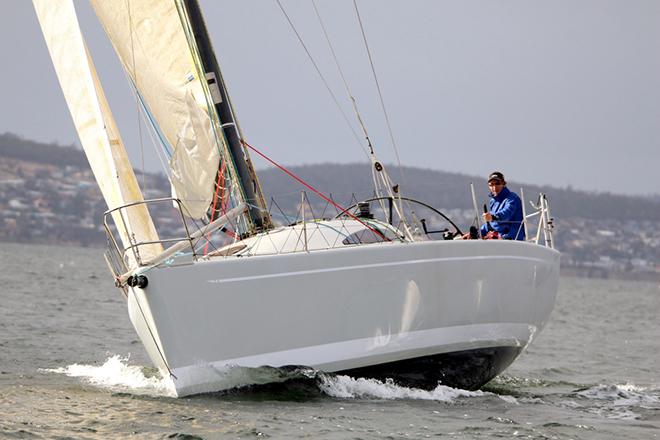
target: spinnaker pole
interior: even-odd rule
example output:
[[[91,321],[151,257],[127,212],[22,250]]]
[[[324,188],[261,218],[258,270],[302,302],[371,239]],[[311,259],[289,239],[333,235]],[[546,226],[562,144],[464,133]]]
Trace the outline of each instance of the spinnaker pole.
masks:
[[[183,0],[206,76],[207,81],[211,90],[222,129],[228,145],[228,149],[238,174],[238,179],[245,195],[245,200],[248,205],[248,215],[254,227],[255,232],[271,228],[271,220],[259,181],[247,151],[241,143],[242,135],[220,70],[202,14],[199,4],[197,0]]]

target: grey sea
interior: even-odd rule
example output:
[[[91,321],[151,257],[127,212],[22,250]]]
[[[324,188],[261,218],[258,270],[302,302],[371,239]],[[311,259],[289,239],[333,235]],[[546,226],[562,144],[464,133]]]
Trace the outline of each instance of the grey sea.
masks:
[[[0,252],[0,438],[166,438],[185,439],[246,438],[401,439],[436,438],[627,439],[660,439],[660,285],[653,283],[562,278],[556,307],[548,326],[515,364],[480,391],[472,392],[439,386],[433,391],[404,388],[397,385],[342,376],[267,370],[262,373],[290,380],[275,386],[249,388],[179,399],[168,397],[158,373],[152,368],[128,320],[123,296],[113,287],[99,249],[9,244],[1,243]]]

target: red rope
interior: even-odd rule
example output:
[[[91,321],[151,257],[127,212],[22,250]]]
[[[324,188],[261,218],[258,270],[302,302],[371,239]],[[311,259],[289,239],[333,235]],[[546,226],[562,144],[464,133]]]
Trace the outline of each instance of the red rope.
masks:
[[[342,212],[344,212],[349,216],[360,223],[373,232],[387,241],[391,241],[379,231],[370,226],[354,215],[349,212],[309,184],[261,152],[249,144],[245,141],[241,139],[241,143],[253,151],[292,178],[297,181],[320,197],[324,200],[331,204]]]
[[[213,199],[213,204],[211,214],[210,223],[214,221],[214,217],[215,215],[218,197],[219,190],[221,186],[222,179],[223,167],[221,166],[218,170],[218,174],[216,182],[216,187]],[[204,255],[207,254],[210,241],[210,234],[207,234],[206,238],[207,242],[204,249]],[[224,160],[222,164],[224,166]]]
[[[216,183],[216,188],[214,196],[210,222],[214,222],[218,199],[220,199],[220,209],[223,215],[226,213],[227,202],[227,198],[225,197],[224,178],[224,173],[226,169],[226,161],[223,160],[221,166],[218,171],[218,177]],[[204,255],[207,254],[210,241],[210,233],[206,236],[207,242],[204,249]],[[236,238],[236,234],[228,230],[224,231],[233,238]]]
[[[216,188],[213,200],[213,204],[210,221],[212,222],[214,219],[220,189],[222,186],[224,191],[223,183],[224,177],[223,179],[225,161],[224,161],[219,169],[216,184]]]
[[[228,199],[225,194],[224,178],[224,174],[226,169],[226,161],[223,160],[222,165],[219,172],[220,173],[218,181],[222,181],[224,183],[220,187],[220,194],[219,196],[221,204],[220,209],[223,215],[226,214],[226,210]],[[217,193],[217,187],[216,189],[216,195]]]

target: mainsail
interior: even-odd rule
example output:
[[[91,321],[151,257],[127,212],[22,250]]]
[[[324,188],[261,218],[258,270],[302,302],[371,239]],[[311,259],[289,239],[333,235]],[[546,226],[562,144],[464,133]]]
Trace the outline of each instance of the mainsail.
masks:
[[[241,193],[248,206],[248,211],[246,219],[249,234],[268,229],[273,225],[267,210],[262,190],[247,149],[235,112],[214,51],[199,4],[197,0],[175,0],[180,10],[182,21],[190,42],[201,63],[211,91],[216,90],[213,96],[216,114],[219,118],[230,156],[236,172],[238,185]]]
[[[113,209],[130,203],[144,201],[141,192],[98,78],[91,58],[88,53],[80,30],[72,0],[33,0],[34,5],[61,87],[87,158],[109,209]],[[146,205],[138,204],[113,214],[116,225],[123,225],[117,228],[125,249],[137,243],[159,241]],[[161,244],[147,244],[139,247],[140,260],[146,261],[163,251]],[[130,251],[127,255],[129,268],[138,265],[135,257]]]
[[[92,5],[137,93],[150,117],[156,124],[166,151],[170,152],[171,178],[174,196],[180,199],[190,217],[201,218],[206,214],[215,193],[221,159],[227,161],[226,146],[215,112],[213,100],[201,65],[182,26],[181,5],[174,1],[150,0],[129,0],[120,8],[112,1],[92,0]],[[228,176],[236,176],[230,162]],[[237,201],[242,201],[241,193],[235,194]],[[219,185],[225,186],[225,182],[220,180]]]

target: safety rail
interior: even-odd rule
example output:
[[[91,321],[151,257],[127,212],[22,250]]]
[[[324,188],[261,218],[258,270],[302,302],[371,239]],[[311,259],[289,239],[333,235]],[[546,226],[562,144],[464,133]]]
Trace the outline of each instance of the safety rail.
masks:
[[[546,194],[540,192],[536,203],[529,202],[532,207],[535,211],[529,214],[526,213],[524,191],[521,187],[521,196],[523,208],[523,225],[527,239],[527,240],[536,244],[540,244],[541,234],[543,235],[544,245],[553,249],[554,249],[554,241],[553,237],[554,221],[550,214],[550,209]],[[536,227],[536,235],[531,239],[528,234],[529,226],[529,220],[536,217],[539,217]]]
[[[536,244],[540,244],[542,232],[545,246],[554,249],[553,231],[554,225],[554,221],[550,214],[549,202],[545,193],[540,193],[536,203],[530,202],[530,206],[535,210],[531,213],[527,214],[524,191],[522,187],[520,189],[520,196],[522,208],[522,221],[508,222],[517,225],[517,230],[516,237],[523,233],[527,242],[531,242]],[[470,231],[474,230],[474,238],[480,237],[481,216],[477,205],[477,201],[474,184],[470,182],[470,187],[474,212],[473,223]],[[529,220],[536,217],[539,218],[536,227],[536,235],[530,238],[529,231]],[[483,204],[484,213],[487,213],[487,205]],[[478,226],[475,228],[475,222]]]
[[[208,248],[213,232],[219,229],[225,231],[225,225],[234,221],[247,209],[247,205],[240,204],[213,222],[199,227],[192,234],[185,214],[184,207],[178,199],[169,197],[134,202],[105,212],[103,222],[108,241],[108,249],[105,254],[106,262],[118,286],[125,289],[127,279],[133,274],[169,261],[180,264],[179,258],[185,250],[186,264],[201,259],[235,256],[265,255],[263,247],[259,242],[269,240],[272,235],[280,233],[281,227],[263,231],[252,240],[236,246],[236,239],[244,238],[234,234],[231,243],[213,247],[213,251],[201,250],[200,243]],[[373,197],[357,202],[327,218],[325,209],[333,205],[327,204],[320,217],[316,216],[303,190],[297,216],[292,223],[287,216],[289,239],[272,243],[272,253],[302,252],[364,244],[387,244],[390,240],[407,241],[400,232],[399,225],[402,219],[394,218],[391,199],[387,197]],[[140,242],[129,230],[129,209],[144,205],[145,209],[167,202],[180,219],[181,236]],[[435,240],[436,234],[442,234],[441,239],[450,240],[463,237],[461,229],[448,216],[427,204],[413,199],[401,197],[415,231],[413,241]],[[523,201],[523,228],[528,241],[554,248],[553,231],[553,221],[546,195],[541,193],[536,203],[529,202],[534,211],[529,214]],[[141,252],[145,246],[159,245],[164,248],[155,255],[144,256],[149,252]],[[344,219],[352,226],[332,226],[320,220]],[[363,231],[359,233],[354,232],[356,221],[363,223]],[[322,244],[309,245],[311,239],[320,237],[324,240]],[[527,230],[536,227],[536,234],[531,238]],[[116,236],[126,237],[128,241],[127,247]],[[331,233],[331,238],[323,238],[325,228]],[[420,209],[427,210],[426,218],[422,218]],[[375,220],[374,213],[383,217],[383,221]],[[437,222],[443,222],[448,227],[438,228]],[[521,187],[521,200],[525,200],[524,192]],[[368,206],[373,203],[376,209],[372,211]],[[534,218],[538,218],[538,224],[533,224]],[[377,236],[385,234],[380,241]],[[170,259],[176,255],[180,255],[174,260]],[[291,239],[296,243],[291,246]]]
[[[129,266],[127,262],[129,253],[139,267],[151,264],[151,261],[144,261],[139,250],[146,246],[153,245],[165,245],[182,242],[188,242],[192,253],[195,253],[194,245],[183,212],[183,207],[180,200],[171,197],[146,200],[131,203],[106,211],[103,218],[103,224],[108,241],[108,250],[106,253],[106,261],[113,274],[117,277],[129,271]],[[128,227],[128,210],[133,207],[144,206],[146,210],[150,206],[167,202],[171,206],[175,206],[181,219],[181,225],[185,232],[185,236],[162,239],[150,241],[137,241]],[[125,247],[120,245],[112,230],[112,223],[117,230],[121,229],[123,236],[127,237],[130,244]],[[112,214],[117,214],[122,224],[116,224],[116,217]]]
[[[198,257],[195,247],[203,237],[207,237],[215,231],[234,221],[247,210],[246,203],[240,203],[217,219],[201,227],[197,227],[196,231],[191,234],[183,212],[182,205],[178,199],[170,198],[162,198],[131,203],[106,212],[104,216],[104,225],[108,239],[109,248],[106,254],[106,261],[115,278],[116,285],[125,289],[126,283],[131,284],[130,280],[137,273],[159,265],[174,257],[189,248],[191,260],[196,261]],[[127,227],[125,210],[140,205],[148,205],[163,202],[169,202],[174,204],[178,209],[185,237],[179,237],[155,240],[137,241]],[[113,214],[118,214],[125,234],[129,242],[129,246],[121,247],[114,235],[108,219],[114,218]],[[146,261],[141,257],[139,249],[144,246],[155,245],[163,245],[168,243],[172,245],[166,248],[158,247],[159,252]],[[129,256],[134,257],[134,264],[129,264]]]

